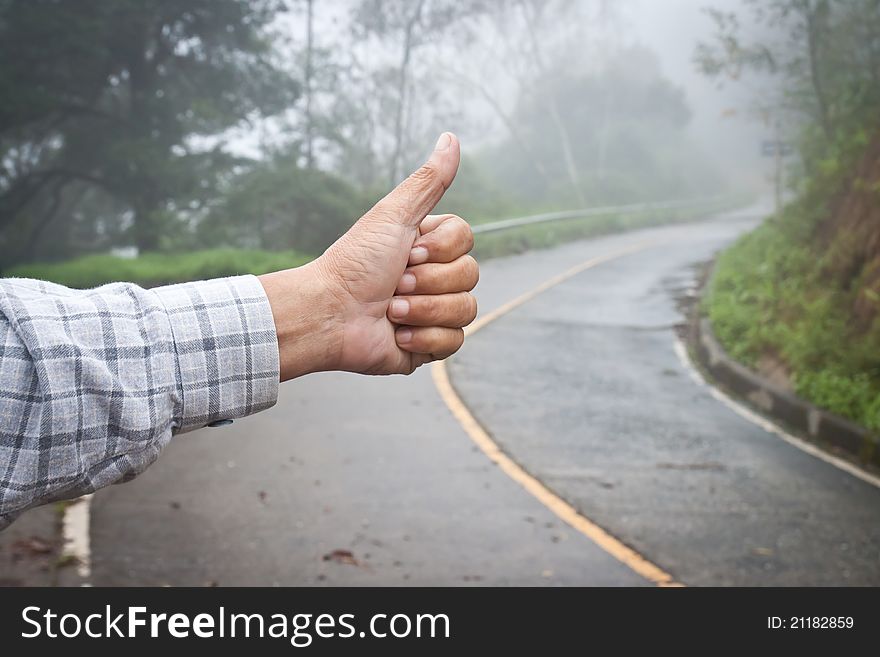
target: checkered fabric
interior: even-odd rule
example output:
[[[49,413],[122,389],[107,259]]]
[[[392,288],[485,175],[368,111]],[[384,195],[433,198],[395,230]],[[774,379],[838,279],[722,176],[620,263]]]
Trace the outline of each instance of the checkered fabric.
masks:
[[[148,289],[120,282],[84,292],[30,279],[0,279],[0,530],[24,510],[40,504],[90,493],[104,486],[131,479],[151,464],[174,434],[264,410],[276,403],[279,379],[279,358],[273,316],[261,284],[252,275]]]

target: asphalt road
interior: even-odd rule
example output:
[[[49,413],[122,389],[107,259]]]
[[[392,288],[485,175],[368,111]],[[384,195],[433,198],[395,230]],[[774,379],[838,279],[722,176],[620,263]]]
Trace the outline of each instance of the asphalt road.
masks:
[[[546,292],[478,332],[449,364],[453,383],[475,415],[511,457],[585,515],[685,584],[880,584],[880,490],[802,452],[736,415],[692,381],[673,351],[675,324],[682,321],[674,299],[693,284],[693,268],[759,220],[755,213],[595,239],[485,263],[477,295],[485,313],[575,264],[642,242],[650,247],[595,267]],[[650,584],[561,521],[479,452],[439,398],[427,368],[410,377],[378,379],[333,373],[312,376],[284,385],[276,408],[225,428],[207,429],[176,438],[155,465],[134,482],[98,492],[92,503],[93,584],[100,585],[361,585],[641,585]]]

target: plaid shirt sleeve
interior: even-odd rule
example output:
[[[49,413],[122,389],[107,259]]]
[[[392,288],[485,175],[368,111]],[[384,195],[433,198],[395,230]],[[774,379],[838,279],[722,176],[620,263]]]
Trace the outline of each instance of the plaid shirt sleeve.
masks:
[[[275,405],[279,382],[279,356],[272,312],[260,282],[252,275],[147,289],[123,282],[81,292],[46,282],[23,279],[0,279],[0,530],[27,508],[55,500],[71,498],[135,477],[153,462],[173,434],[251,414]]]

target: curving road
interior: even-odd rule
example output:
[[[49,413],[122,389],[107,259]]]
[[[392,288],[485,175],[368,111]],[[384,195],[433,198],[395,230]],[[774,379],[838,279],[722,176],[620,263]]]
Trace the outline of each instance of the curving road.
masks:
[[[691,585],[880,584],[880,490],[793,447],[740,417],[692,380],[673,350],[676,324],[682,320],[674,299],[693,284],[693,267],[758,222],[760,210],[695,223],[617,235],[484,263],[478,295],[484,314],[576,264],[638,244],[645,248],[594,267],[547,291],[477,332],[449,366],[453,383],[473,413],[511,457],[586,516],[683,583]],[[409,378],[374,379],[334,373],[311,376],[285,385],[275,409],[224,428],[202,430],[176,439],[153,467],[133,483],[99,492],[92,501],[93,584],[256,585],[388,584],[393,585],[646,585],[650,584],[558,518],[483,456],[449,412],[425,368]]]

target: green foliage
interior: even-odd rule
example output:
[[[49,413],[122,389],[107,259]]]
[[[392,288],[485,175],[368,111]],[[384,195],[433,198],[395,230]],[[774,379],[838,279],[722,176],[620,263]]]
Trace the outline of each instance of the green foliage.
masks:
[[[812,229],[824,209],[801,202],[791,206],[780,217],[769,220],[753,233],[745,236],[719,257],[711,287],[705,300],[705,309],[718,339],[732,357],[754,367],[767,355],[782,362],[789,370],[795,391],[812,402],[875,430],[880,430],[880,332],[874,330],[866,334],[857,332],[850,321],[854,294],[852,286],[836,286],[824,272],[825,258],[817,256]]]
[[[880,51],[876,47],[880,33],[880,3],[875,0],[746,0],[754,19],[780,38],[764,42],[745,39],[737,15],[711,11],[718,30],[714,44],[700,47],[696,60],[706,74],[736,79],[747,69],[756,69],[778,76],[783,99],[776,113],[794,119],[801,133],[797,143],[803,168],[797,201],[721,255],[705,307],[718,338],[732,356],[755,367],[767,356],[786,365],[795,391],[816,404],[880,431],[880,326],[876,320],[867,328],[853,316],[865,257],[860,243],[878,228],[869,225],[865,234],[834,233],[838,225],[845,226],[847,217],[831,215],[849,206],[832,201],[855,194],[859,204],[871,203],[863,193],[873,182],[854,179],[854,174],[878,130]],[[869,299],[874,291],[863,289]]]
[[[148,253],[135,258],[123,258],[107,255],[92,255],[52,264],[21,265],[8,271],[6,275],[46,280],[76,288],[84,289],[111,282],[130,281],[148,287],[166,284],[248,273],[260,274],[305,264],[314,257],[299,251],[273,251],[224,248],[175,253]],[[547,247],[574,239],[659,224],[694,219],[735,204],[732,199],[727,204],[720,203],[693,209],[567,220],[478,236],[474,253],[482,259],[518,253],[528,249]]]
[[[330,21],[313,22],[319,32],[303,52],[296,15],[329,4],[258,0],[0,0],[0,157],[0,267],[38,260],[56,260],[135,243],[141,252],[193,250],[207,246],[321,251],[377,198],[411,166],[436,130],[473,120],[488,121],[468,109],[483,98],[509,133],[501,144],[464,159],[458,181],[439,207],[478,222],[540,211],[710,193],[720,185],[709,166],[695,165],[682,131],[690,114],[681,91],[664,79],[653,54],[632,48],[607,56],[608,66],[585,61],[593,30],[578,28],[566,37],[557,34],[559,25],[588,26],[572,2],[487,3],[482,0],[363,0],[350,4],[347,29],[322,30]],[[232,157],[224,148],[233,129],[270,116],[280,146],[263,148],[259,162]],[[491,79],[505,69],[518,71],[520,97],[512,106],[499,100],[510,83]],[[479,48],[480,39],[494,32],[505,34],[513,46],[504,53]],[[439,43],[461,50],[461,61],[438,67]]]
[[[320,253],[351,226],[369,207],[369,202],[365,195],[340,178],[317,170],[300,168],[294,155],[287,155],[256,165],[250,170],[234,179],[223,199],[200,226],[197,232],[201,243],[212,245],[229,245],[269,249],[293,249],[308,253]]]
[[[796,128],[788,133],[801,132],[800,155],[809,176],[832,174],[842,152],[858,141],[863,128],[876,128],[880,93],[880,50],[877,45],[880,34],[880,3],[876,0],[744,0],[745,11],[765,29],[752,31],[763,36],[757,40],[744,30],[739,15],[714,9],[707,11],[717,27],[713,42],[700,44],[695,54],[695,63],[704,74],[721,79],[737,80],[750,70],[775,76],[780,83],[780,98],[770,101],[775,107],[761,106],[765,117],[769,110]]]
[[[0,108],[0,229],[7,227],[29,207],[40,204],[55,190],[78,184],[94,187],[124,203],[131,214],[130,238],[143,250],[156,249],[168,222],[186,218],[179,208],[195,209],[210,197],[218,174],[231,166],[233,160],[219,149],[193,149],[190,138],[197,135],[214,135],[255,116],[280,112],[295,100],[299,88],[292,78],[273,63],[266,29],[282,6],[274,0],[85,0],[67,3],[50,0],[7,0],[0,4],[0,90],[5,98],[16,99]],[[50,221],[58,207],[44,213],[40,221]]]
[[[214,249],[180,254],[168,254],[152,253],[129,259],[106,255],[86,256],[62,263],[25,265],[17,267],[7,273],[12,276],[46,280],[75,288],[86,289],[106,283],[124,281],[135,282],[146,287],[249,273],[261,274],[302,265],[312,258],[297,251],[281,251],[271,252],[255,250]]]
[[[513,195],[503,187],[489,174],[487,164],[482,158],[463,156],[455,182],[446,193],[435,210],[436,213],[451,213],[458,214],[474,224],[544,211],[544,207],[531,204]]]
[[[826,408],[842,416],[851,418],[873,430],[880,430],[880,391],[876,382],[867,373],[839,373],[832,370],[802,372],[798,375],[796,389],[799,394],[821,407]]]
[[[724,188],[711,162],[688,143],[685,131],[691,116],[683,91],[664,78],[655,56],[648,50],[632,48],[619,53],[607,67],[598,71],[568,70],[562,65],[547,72],[522,94],[512,114],[512,123],[517,126],[518,135],[487,151],[484,156],[497,180],[496,184],[518,200],[532,199],[569,208],[579,206],[581,196],[591,204],[613,204],[704,195]],[[566,158],[564,143],[571,145],[571,163]],[[558,124],[551,119],[553,107],[557,108]]]

